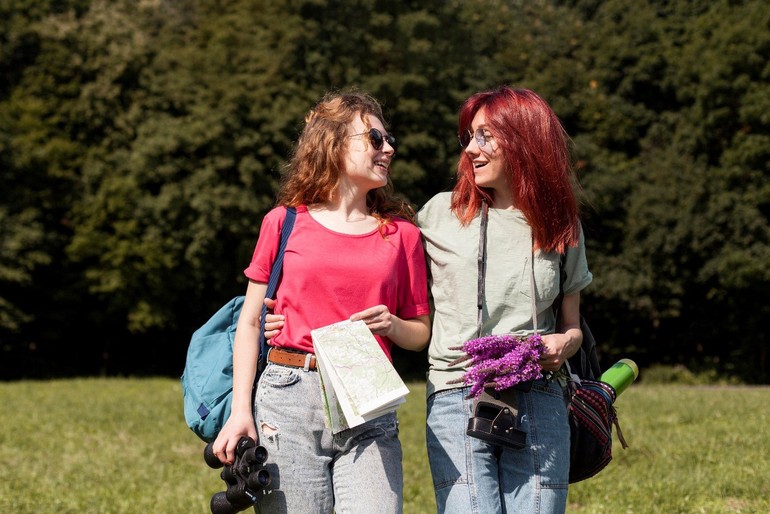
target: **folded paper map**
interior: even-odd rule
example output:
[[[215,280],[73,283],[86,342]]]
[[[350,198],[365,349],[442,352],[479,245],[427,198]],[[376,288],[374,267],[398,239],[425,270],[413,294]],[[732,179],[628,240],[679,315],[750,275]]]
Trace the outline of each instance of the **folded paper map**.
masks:
[[[347,320],[311,331],[316,356],[322,384],[322,393],[326,404],[327,422],[333,433],[356,426],[394,410],[405,401],[404,397],[409,391],[375,338],[363,321],[352,322]]]

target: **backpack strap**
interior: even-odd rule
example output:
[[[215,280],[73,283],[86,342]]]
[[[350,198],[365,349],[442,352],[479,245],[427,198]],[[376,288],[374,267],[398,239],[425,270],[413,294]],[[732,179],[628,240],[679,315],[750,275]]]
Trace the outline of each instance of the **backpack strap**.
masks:
[[[565,361],[566,369],[575,382],[579,384],[581,378],[593,380],[598,380],[602,373],[598,355],[596,342],[590,329],[584,317],[580,313],[580,328],[583,334],[583,342],[577,353]],[[565,253],[560,255],[559,268],[559,273],[560,279],[558,296],[553,302],[552,307],[555,317],[555,321],[558,327],[562,301],[564,296],[564,284],[567,274],[565,268],[567,250]]]
[[[265,297],[274,299],[282,274],[283,259],[288,240],[293,228],[296,217],[296,207],[287,207],[285,218],[282,225],[279,247],[278,252],[272,266],[271,271],[266,290]],[[267,314],[267,306],[263,304],[260,319],[259,356],[257,368],[257,372],[255,376],[255,387],[260,376],[266,365],[267,353],[269,349],[264,333],[265,327],[265,318]]]

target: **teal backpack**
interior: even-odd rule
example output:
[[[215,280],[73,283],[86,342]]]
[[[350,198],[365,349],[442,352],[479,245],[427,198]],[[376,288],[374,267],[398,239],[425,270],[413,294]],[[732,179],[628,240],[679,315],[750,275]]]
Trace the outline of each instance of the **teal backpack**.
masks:
[[[245,296],[237,296],[225,304],[202,326],[193,333],[188,349],[184,371],[181,377],[185,419],[188,426],[201,440],[208,442],[213,441],[230,415],[232,395],[233,367],[233,346],[235,331]],[[294,224],[296,213],[295,208],[288,208],[281,232],[279,250],[272,267],[265,297],[274,298],[281,275],[285,247]],[[264,334],[264,324],[267,308],[263,305],[261,319],[259,360],[255,380],[255,386],[265,366],[268,347]]]

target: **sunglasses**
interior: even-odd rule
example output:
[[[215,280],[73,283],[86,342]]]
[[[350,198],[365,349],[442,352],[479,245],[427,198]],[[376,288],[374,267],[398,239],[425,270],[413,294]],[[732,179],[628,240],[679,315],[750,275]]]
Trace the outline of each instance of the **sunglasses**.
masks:
[[[484,128],[479,128],[474,132],[469,131],[471,130],[466,130],[458,135],[458,139],[462,148],[466,148],[470,143],[471,139],[475,139],[476,142],[479,147],[483,147],[494,138],[492,135],[485,132]]]
[[[393,135],[389,134],[384,134],[379,130],[375,128],[371,128],[366,132],[354,134],[347,137],[353,137],[363,135],[368,135],[370,142],[374,148],[374,149],[378,151],[382,149],[385,141],[395,150],[396,148],[396,139]]]

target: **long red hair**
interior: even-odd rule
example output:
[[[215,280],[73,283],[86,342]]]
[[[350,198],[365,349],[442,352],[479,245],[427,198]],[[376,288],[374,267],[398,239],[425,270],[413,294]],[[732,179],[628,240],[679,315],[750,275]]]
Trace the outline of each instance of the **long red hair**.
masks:
[[[532,90],[505,87],[477,93],[465,101],[459,112],[458,135],[468,131],[477,112],[484,109],[487,127],[494,137],[506,163],[505,171],[515,207],[522,211],[532,229],[535,249],[565,253],[566,247],[576,245],[579,234],[578,209],[571,166],[568,137],[559,119],[547,103]],[[458,180],[453,190],[451,208],[462,224],[468,224],[479,212],[483,200],[492,203],[494,191],[476,186],[472,159],[463,150],[458,165]]]

